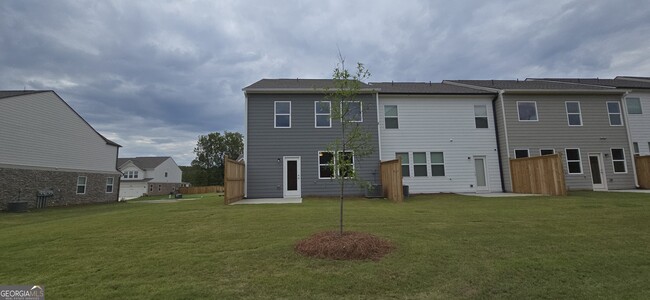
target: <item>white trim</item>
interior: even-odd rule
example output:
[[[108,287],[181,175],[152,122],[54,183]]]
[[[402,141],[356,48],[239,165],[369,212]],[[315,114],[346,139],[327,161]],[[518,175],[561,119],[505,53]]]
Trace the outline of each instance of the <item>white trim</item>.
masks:
[[[402,177],[414,177],[412,176],[411,167],[411,159],[409,153],[410,152],[395,152],[395,158],[398,158],[398,154],[406,154],[408,161],[408,163],[404,164],[404,161],[401,161],[401,166],[407,165],[409,171],[409,175],[408,176],[404,176],[404,174],[402,171]]]
[[[539,112],[536,103],[536,101],[516,101],[517,111],[518,122],[539,122],[540,117],[539,116]],[[534,120],[521,120],[520,117],[519,104],[522,103],[533,103],[535,108],[535,113],[536,119]]]
[[[608,189],[607,184],[607,176],[606,172],[604,168],[604,162],[603,155],[600,153],[588,153],[588,163],[590,170],[591,175],[592,187],[594,191],[605,191]],[[601,184],[600,183],[598,187],[593,181],[593,172],[590,159],[592,157],[596,157],[598,160],[598,165],[600,170]]]
[[[427,158],[429,163],[428,166],[431,167],[435,165],[438,166],[438,165],[442,165],[443,167],[443,171],[444,175],[440,176],[436,175],[433,175],[433,171],[431,168],[431,175],[428,177],[447,177],[447,172],[446,168],[445,155],[443,151],[431,151],[427,154],[429,154]],[[443,158],[443,162],[441,163],[436,163],[434,164],[431,159],[431,157],[432,153],[441,153]]]
[[[113,193],[114,189],[115,178],[113,177],[106,177],[106,184],[105,193],[110,193],[108,194]],[[110,187],[111,185],[111,191],[109,192],[107,190],[109,185]],[[111,184],[108,183],[109,178],[110,179],[112,179]]]
[[[352,171],[356,173],[356,159],[354,155],[354,151],[350,150],[342,151],[337,151],[335,155],[333,151],[322,150],[317,152],[318,179],[328,180],[337,178],[341,175],[339,173],[338,162],[338,154],[342,152],[347,153],[352,153]],[[333,161],[332,165],[334,169],[332,171],[334,177],[321,177],[320,171],[320,167],[325,165],[320,163],[320,153],[332,153],[333,157]],[[342,179],[349,179],[352,177],[345,177]]]
[[[515,159],[520,158],[526,158],[531,157],[529,148],[517,148],[513,149],[513,156]],[[527,153],[527,156],[525,157],[517,157],[516,152],[519,151],[524,151],[524,149]]]
[[[291,101],[274,101],[274,119],[273,117],[274,124],[274,128],[284,129],[291,128],[292,118],[292,108]],[[277,116],[279,115],[284,116],[288,115],[289,117],[289,126],[287,127],[278,127],[277,124]],[[277,111],[277,103],[289,103],[289,113],[284,113],[278,114]]]
[[[615,174],[627,174],[628,172],[627,161],[624,148],[610,148],[610,152],[612,164],[613,172]],[[616,171],[614,163],[615,161],[619,161],[618,162],[622,161],[624,164],[625,172],[618,172]],[[613,153],[613,149],[620,150],[623,155],[623,159],[622,160],[618,159],[615,160]]]
[[[474,163],[475,183],[475,189],[477,193],[486,192],[490,192],[490,180],[488,174],[489,174],[488,169],[487,156],[483,155],[477,155],[472,157],[472,162]],[[478,181],[476,175],[476,164],[475,160],[478,159],[482,159],[483,161],[484,169],[485,187],[480,189],[479,190]]]
[[[314,124],[315,128],[330,128],[332,127],[332,123],[331,112],[332,112],[331,101],[321,100],[317,100],[315,101],[314,102]],[[329,126],[319,126],[318,123],[318,116],[328,116],[329,118]],[[317,109],[319,105],[322,105],[322,103],[328,103],[329,107],[329,113],[318,113]]]
[[[628,91],[626,92],[621,97],[621,101],[623,104],[623,109],[622,113],[625,114],[624,122],[626,130],[626,132],[628,140],[628,146],[630,150],[630,154],[632,151],[632,140],[631,131],[629,123],[629,119],[627,115],[627,110],[626,101],[622,101],[630,92]],[[640,187],[636,168],[636,163],[634,157],[634,155],[632,155],[631,163],[632,171],[633,176],[635,184],[635,187],[639,188]],[[649,145],[650,147],[650,142]]]
[[[318,175],[318,179],[326,179],[324,180],[330,179],[334,179],[336,175],[335,172],[336,167],[335,156],[333,151],[328,151],[324,150],[322,151],[318,151],[317,154],[317,161]],[[332,168],[333,168],[332,173],[333,176],[331,177],[321,177],[320,167],[324,165],[320,163],[321,152],[322,153],[332,153],[332,161],[333,159]],[[328,166],[330,165],[328,164],[327,164]]]
[[[490,129],[489,123],[490,123],[489,117],[488,106],[487,104],[475,104],[473,105],[475,124],[475,129],[479,129],[483,130],[484,129]],[[476,126],[476,119],[478,118],[485,118],[486,120],[487,127],[484,128],[480,128]],[[485,116],[477,116],[476,111],[476,107],[478,106],[482,106],[485,108],[486,114]]]
[[[412,154],[413,160],[411,161],[413,166],[413,177],[432,177],[429,174],[429,158],[427,157],[429,152],[427,151],[413,151]],[[416,166],[420,166],[423,165],[425,166],[426,174],[423,176],[422,175],[418,176],[415,175],[415,168]],[[415,163],[415,154],[417,153],[424,153],[425,161],[424,163]]]
[[[88,180],[87,176],[79,176],[77,177],[76,190],[76,194],[80,195],[85,194],[86,194],[87,188],[87,180]],[[84,188],[84,189],[83,193],[79,193],[79,186],[83,186]],[[79,183],[79,179],[81,178],[84,178],[84,183],[82,184]]]
[[[606,109],[607,107],[609,125],[612,126],[623,126],[625,122],[624,123],[623,116],[623,109],[620,102],[618,101],[607,101],[606,104]],[[619,109],[619,113],[613,113],[609,111],[609,103],[615,103],[617,104]],[[621,124],[616,125],[612,124],[611,114],[612,115],[616,115],[617,114],[619,115],[621,120]]]
[[[363,122],[363,102],[358,100],[353,100],[355,101],[341,101],[340,103],[340,107],[341,115],[343,112],[343,102],[358,102],[360,107],[360,113],[361,119],[358,121],[352,120],[348,120],[348,122],[359,123]]]
[[[554,152],[551,154],[556,154],[556,150],[555,149],[550,147],[545,147],[547,148],[540,148],[539,151],[540,152],[539,155],[542,156],[543,156],[542,151],[545,150],[550,150]]]
[[[397,104],[384,104],[383,110],[384,114],[384,129],[389,130],[394,130],[399,129],[399,108]],[[393,118],[397,119],[397,128],[389,128],[385,125],[387,124],[386,121],[387,118]],[[397,116],[387,116],[386,113],[386,106],[394,106],[397,112]]]
[[[626,112],[628,115],[632,114],[636,115],[637,114],[643,114],[643,102],[642,102],[640,97],[625,97],[624,101],[625,103],[626,108]],[[641,111],[640,113],[630,113],[628,109],[629,109],[628,103],[626,102],[631,99],[635,99],[639,101],[639,107]]]
[[[283,198],[294,197],[301,197],[301,156],[283,156]],[[296,173],[297,171],[296,177],[297,183],[297,190],[291,193],[286,189],[288,189],[287,184],[287,161],[293,161],[295,160],[297,164],[296,169],[297,167]]]
[[[567,168],[567,174],[570,175],[582,175],[584,174],[584,170],[582,162],[582,157],[580,148],[564,148],[565,159]],[[577,150],[578,152],[579,160],[577,160],[580,164],[580,173],[571,173],[570,170],[569,166],[569,162],[576,162],[576,160],[573,160],[569,161],[568,157],[567,150]]]
[[[639,146],[640,147],[638,142],[632,142],[633,146],[632,151],[633,155],[640,155],[640,150]]]
[[[507,122],[507,121],[503,96],[504,91],[502,90],[498,92],[498,96],[501,100],[502,117],[503,119],[504,134],[506,146],[506,156],[509,160],[510,156],[509,139],[508,135]],[[495,134],[498,136],[499,133],[495,130]],[[509,162],[508,160],[508,169],[510,169]],[[501,188],[505,190],[505,186]],[[498,122],[498,119],[494,121]],[[505,180],[504,183],[505,184]]]
[[[582,127],[583,125],[583,120],[581,110],[581,106],[580,101],[565,101],[565,108],[567,120],[567,123],[569,127]],[[580,124],[578,125],[573,125],[570,123],[570,119],[569,117],[570,115],[574,115],[576,114],[579,116]],[[571,113],[568,110],[568,104],[571,103],[577,103],[578,105],[578,113]]]

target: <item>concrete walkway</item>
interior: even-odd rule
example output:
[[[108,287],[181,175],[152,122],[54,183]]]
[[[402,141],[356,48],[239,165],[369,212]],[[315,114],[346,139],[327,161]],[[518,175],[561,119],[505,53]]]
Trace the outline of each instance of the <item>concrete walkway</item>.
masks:
[[[511,193],[507,193],[499,192],[497,193],[459,193],[459,195],[468,196],[485,197],[489,198],[494,197],[515,197],[534,196],[543,196],[545,195],[535,194],[527,194]]]
[[[244,199],[230,204],[230,205],[249,204],[298,204],[302,203],[302,198],[261,198],[257,199]]]

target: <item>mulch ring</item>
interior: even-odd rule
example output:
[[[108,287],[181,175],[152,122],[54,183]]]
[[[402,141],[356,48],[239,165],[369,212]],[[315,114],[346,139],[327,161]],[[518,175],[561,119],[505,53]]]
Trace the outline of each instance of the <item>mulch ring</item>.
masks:
[[[391,242],[367,233],[357,232],[344,232],[340,236],[338,231],[325,231],[313,235],[306,239],[297,242],[294,247],[295,251],[305,256],[319,258],[338,260],[364,260],[368,259],[378,261],[384,256],[392,251],[395,247]]]

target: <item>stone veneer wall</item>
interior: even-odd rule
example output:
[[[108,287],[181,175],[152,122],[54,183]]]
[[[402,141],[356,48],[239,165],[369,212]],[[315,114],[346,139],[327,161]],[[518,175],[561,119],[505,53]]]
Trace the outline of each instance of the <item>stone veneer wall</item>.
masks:
[[[36,207],[37,194],[39,190],[50,189],[55,193],[47,199],[47,206],[62,206],[93,203],[101,203],[114,202],[118,201],[118,196],[119,174],[81,172],[27,169],[0,168],[0,210],[6,210],[7,203],[19,200],[19,192],[21,201],[28,201],[30,209]],[[78,176],[87,176],[86,194],[76,194]],[[114,177],[113,193],[106,193],[106,183],[107,177]]]
[[[179,183],[163,183],[149,182],[147,186],[147,190],[146,194],[150,196],[155,195],[169,195],[170,192],[174,191],[178,191],[178,189],[183,184]],[[161,189],[162,190],[158,191],[158,186],[161,185]],[[153,191],[150,191],[151,187],[152,185],[153,187]]]

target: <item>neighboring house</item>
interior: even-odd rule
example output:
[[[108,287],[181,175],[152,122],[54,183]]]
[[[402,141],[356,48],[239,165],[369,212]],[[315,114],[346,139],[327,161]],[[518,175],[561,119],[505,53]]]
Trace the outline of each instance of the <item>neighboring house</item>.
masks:
[[[183,185],[182,180],[182,171],[171,157],[136,157],[132,158],[118,158],[118,168],[123,174],[120,180],[120,191],[119,195],[120,199],[131,199],[147,195],[168,195],[176,191]]]
[[[609,87],[544,81],[485,80],[453,80],[446,83],[498,93],[495,108],[498,131],[498,140],[503,169],[505,190],[512,191],[509,164],[509,159],[556,153],[561,154],[565,170],[567,187],[571,190],[582,190],[633,189],[636,185],[635,171],[626,122],[626,114],[621,103],[626,91]]]
[[[340,120],[331,119],[330,101],[326,98],[327,89],[334,88],[333,80],[322,79],[263,79],[243,89],[246,97],[246,126],[244,158],[246,165],[246,197],[251,198],[276,197],[301,197],[306,195],[329,196],[339,194],[338,183],[331,175],[336,172],[329,166],[331,162],[336,160],[336,155],[327,151],[328,145],[339,137],[341,126]],[[361,84],[362,94],[358,97],[361,113],[357,115],[361,126],[372,135],[372,145],[378,145],[377,116],[377,102],[376,91],[369,85]],[[379,184],[379,151],[375,151],[372,155],[361,158],[355,156],[351,153],[338,155],[352,155],[354,168],[360,178],[374,184]],[[349,182],[346,186],[346,194],[364,195],[365,190]]]
[[[614,87],[629,92],[625,96],[625,100],[622,104],[627,115],[626,121],[630,131],[630,139],[632,143],[632,148],[635,154],[646,155],[650,155],[650,78],[646,77],[634,77],[618,76],[613,79],[583,78],[558,78],[528,79],[529,80],[540,80],[560,82],[567,82],[586,85]]]
[[[493,92],[439,83],[370,83],[371,86],[379,89],[379,124],[381,161],[401,157],[402,164],[403,184],[408,185],[411,193],[468,192],[502,192],[502,184],[493,109],[493,104],[497,94]]]
[[[53,91],[0,91],[0,210],[6,209],[7,203],[20,200],[28,202],[31,207],[35,206],[38,193],[50,195],[47,200],[47,206],[56,206],[76,204],[113,202],[118,200],[118,182],[120,174],[116,168],[119,145],[107,139],[94,129],[60,97]]]

